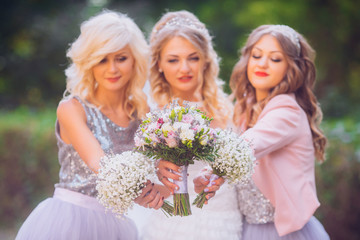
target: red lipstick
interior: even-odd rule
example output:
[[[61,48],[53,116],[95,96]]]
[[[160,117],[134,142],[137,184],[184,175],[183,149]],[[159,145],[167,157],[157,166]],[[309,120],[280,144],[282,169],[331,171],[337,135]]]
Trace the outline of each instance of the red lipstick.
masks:
[[[182,76],[177,79],[182,82],[187,82],[191,81],[192,77],[193,76],[187,75],[183,76]]]
[[[114,77],[112,78],[106,78],[108,81],[113,83],[116,82],[121,78],[119,77]]]
[[[265,72],[262,72],[258,71],[254,73],[256,74],[254,75],[261,77],[266,77],[270,75]]]

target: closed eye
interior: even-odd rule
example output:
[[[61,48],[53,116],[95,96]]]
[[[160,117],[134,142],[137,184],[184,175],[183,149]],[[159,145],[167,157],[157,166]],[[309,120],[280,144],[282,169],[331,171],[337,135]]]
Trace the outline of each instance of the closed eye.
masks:
[[[128,58],[125,56],[120,57],[116,58],[116,61],[121,62],[123,62],[127,60]]]
[[[190,61],[199,61],[200,59],[200,58],[196,56],[197,57],[192,57],[191,56]]]
[[[168,62],[170,63],[174,63],[178,62],[178,59],[169,59]]]
[[[98,63],[103,64],[101,63],[106,63],[107,62],[107,58],[104,58]]]

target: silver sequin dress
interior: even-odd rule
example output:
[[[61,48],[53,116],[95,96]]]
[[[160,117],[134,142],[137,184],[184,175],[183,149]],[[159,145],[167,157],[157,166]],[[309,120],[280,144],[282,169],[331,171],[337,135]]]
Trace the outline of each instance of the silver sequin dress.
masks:
[[[282,237],[279,237],[274,224],[274,217],[275,209],[268,199],[263,195],[252,180],[247,183],[237,185],[238,198],[240,211],[244,216],[242,238],[244,240],[250,240],[254,239],[259,240],[313,240],[328,240],[329,237],[321,224],[314,216],[310,218],[309,222],[301,229],[295,232],[293,232]]]
[[[60,136],[58,120],[56,122],[55,133],[59,150],[58,154],[59,162],[61,166],[59,174],[59,183],[55,184],[55,192],[54,197],[46,199],[36,207],[26,220],[19,231],[16,239],[107,239],[138,239],[137,230],[134,223],[129,218],[120,219],[116,218],[111,212],[105,212],[105,209],[97,202],[96,198],[97,192],[95,188],[97,175],[90,170],[72,146],[63,142]],[[101,145],[102,148],[106,154],[114,154],[133,149],[134,145],[134,134],[140,123],[139,119],[130,122],[128,127],[123,128],[115,124],[108,118],[97,108],[90,107],[78,98],[76,98],[82,105],[85,111],[87,118],[87,125]]]

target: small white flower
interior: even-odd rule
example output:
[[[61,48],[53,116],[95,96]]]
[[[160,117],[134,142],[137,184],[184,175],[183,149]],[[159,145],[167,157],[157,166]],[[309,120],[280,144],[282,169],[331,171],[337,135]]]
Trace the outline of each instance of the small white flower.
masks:
[[[155,122],[153,122],[149,124],[148,127],[147,131],[152,132],[157,129],[157,123]]]
[[[177,113],[183,109],[183,107],[179,106],[175,106],[177,107],[174,107],[175,112]]]
[[[198,114],[196,115],[195,116],[196,121],[197,121],[200,123],[198,124],[202,126],[205,125],[205,121],[202,117],[202,116]]]
[[[138,197],[144,184],[148,178],[154,178],[154,169],[151,159],[140,153],[128,151],[112,156],[106,156],[101,159],[99,172],[96,184],[96,188],[98,192],[98,196],[97,197],[100,203],[104,205],[107,209],[111,209],[117,216],[121,218],[123,214],[127,212],[127,210],[133,206],[133,200]]]
[[[252,175],[254,170],[254,163],[255,159],[251,145],[247,140],[231,131],[224,130],[219,132],[217,143],[219,147],[218,150],[218,157],[216,157],[214,162],[211,163],[212,168],[224,173],[224,177],[231,183],[235,184],[241,182],[247,181]]]
[[[140,136],[135,136],[134,140],[135,142],[135,146],[140,147],[144,146],[146,144],[143,138],[138,137]]]
[[[175,122],[173,125],[174,130],[177,131],[181,129],[182,131],[186,129],[189,129],[191,125],[187,123],[179,122]]]

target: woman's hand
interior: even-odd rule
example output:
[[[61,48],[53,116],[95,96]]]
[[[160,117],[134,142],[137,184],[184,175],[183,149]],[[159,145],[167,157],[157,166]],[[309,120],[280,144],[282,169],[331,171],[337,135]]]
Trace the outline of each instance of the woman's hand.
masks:
[[[153,208],[157,210],[163,205],[164,198],[154,183],[152,183],[148,180],[145,187],[142,190],[142,192],[139,197],[138,197],[133,201],[136,203],[146,208]]]
[[[160,160],[157,166],[157,173],[156,171],[159,181],[162,182],[170,191],[172,195],[176,189],[177,191],[179,188],[177,185],[170,181],[168,180],[171,179],[179,181],[183,181],[180,175],[177,175],[182,172],[180,167],[175,164],[168,161],[162,160]]]
[[[193,179],[194,185],[194,189],[196,193],[200,193],[203,191],[207,193],[206,197],[208,200],[213,197],[215,196],[217,190],[219,190],[221,186],[224,182],[224,179],[221,177],[216,178],[218,179],[212,180],[210,183],[210,179],[212,174],[212,170],[207,168],[205,168],[201,170],[201,172]],[[204,203],[206,204],[209,202],[207,201]]]

